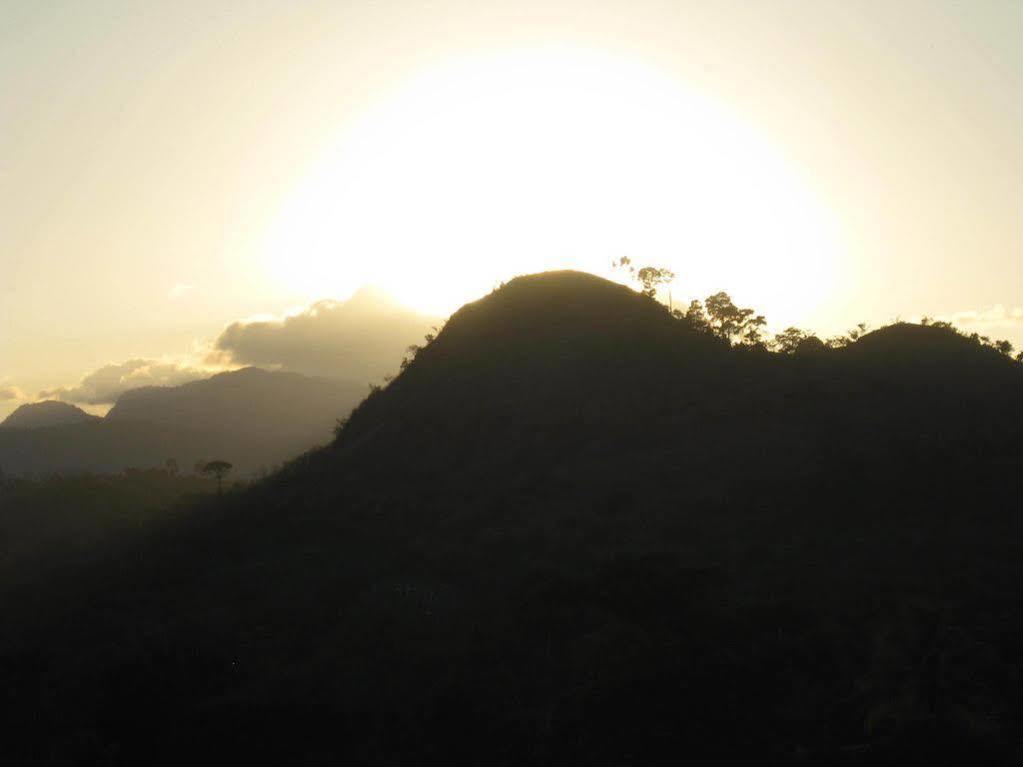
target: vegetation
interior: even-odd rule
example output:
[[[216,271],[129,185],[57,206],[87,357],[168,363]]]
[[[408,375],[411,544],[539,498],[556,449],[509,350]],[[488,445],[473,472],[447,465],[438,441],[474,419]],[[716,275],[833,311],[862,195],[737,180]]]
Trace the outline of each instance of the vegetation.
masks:
[[[674,272],[664,267],[645,266],[637,269],[633,266],[630,257],[622,257],[612,264],[613,268],[623,269],[636,281],[640,284],[642,294],[652,299],[656,297],[658,290],[662,287],[667,288],[674,280],[676,276]],[[671,300],[669,295],[669,308],[671,308]]]
[[[19,584],[32,584],[36,588],[43,576],[99,561],[135,544],[140,536],[164,525],[171,511],[179,511],[213,492],[213,484],[207,479],[154,469],[127,469],[119,475],[51,476],[38,481],[0,475],[0,539],[3,543],[0,559],[0,596]]]
[[[731,345],[791,354],[801,349],[805,351],[822,347],[843,348],[865,336],[869,329],[867,323],[859,323],[844,335],[832,337],[823,343],[817,336],[795,327],[789,327],[770,338],[764,337],[767,318],[753,309],[737,307],[727,293],[719,292],[701,301],[693,300],[685,312],[668,307],[670,314],[694,330],[708,333],[726,341]],[[628,257],[623,257],[611,265],[615,268],[624,269],[632,279],[639,283],[644,296],[654,299],[660,286],[670,284],[675,278],[675,274],[666,268],[648,266],[636,269]],[[1003,355],[1023,364],[1023,350],[1013,358],[1014,345],[1006,340],[995,340],[975,332],[967,334],[957,329],[949,322],[923,317],[920,325],[949,331],[978,345],[993,349]]]
[[[665,760],[795,763],[1013,763],[1023,728],[1023,610],[1019,602],[1018,436],[1023,430],[1023,370],[998,351],[942,326],[893,324],[833,349],[792,328],[778,353],[758,353],[776,339],[753,339],[758,317],[723,299],[677,314],[623,286],[572,272],[519,278],[457,313],[392,382],[361,402],[327,448],[311,451],[243,492],[228,492],[211,515],[202,501],[167,516],[164,527],[124,539],[118,552],[8,594],[0,637],[10,761],[33,764],[176,764],[201,751],[205,759],[250,763],[649,764]]]
[[[201,473],[206,476],[213,476],[217,481],[218,495],[222,495],[222,482],[224,477],[230,472],[233,467],[231,463],[221,460],[213,460],[202,465],[201,469]]]

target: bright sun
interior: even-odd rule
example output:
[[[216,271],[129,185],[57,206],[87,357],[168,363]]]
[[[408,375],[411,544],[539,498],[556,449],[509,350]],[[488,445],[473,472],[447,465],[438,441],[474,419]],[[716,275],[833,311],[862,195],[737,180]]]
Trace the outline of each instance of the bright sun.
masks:
[[[410,306],[444,314],[516,274],[559,268],[577,268],[608,275],[611,260],[627,254],[636,263],[672,267],[678,275],[674,296],[701,296],[722,288],[768,312],[773,321],[800,319],[829,294],[841,253],[831,216],[773,147],[725,109],[652,68],[630,60],[580,50],[546,49],[455,61],[416,78],[360,116],[299,185],[268,233],[267,258],[274,276],[310,297],[343,297],[364,283],[376,283]]]

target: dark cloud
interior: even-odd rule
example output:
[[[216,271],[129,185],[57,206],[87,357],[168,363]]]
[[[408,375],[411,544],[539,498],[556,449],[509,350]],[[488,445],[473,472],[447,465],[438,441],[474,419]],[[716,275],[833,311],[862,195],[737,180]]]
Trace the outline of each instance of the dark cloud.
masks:
[[[39,399],[57,399],[67,402],[98,405],[111,404],[125,391],[146,386],[175,386],[209,376],[213,371],[185,364],[148,359],[132,359],[119,364],[108,364],[86,375],[77,385],[39,392]]]
[[[327,300],[315,303],[299,313],[281,319],[236,322],[227,327],[216,341],[210,362],[276,367],[305,374],[339,378],[356,381],[379,381],[383,376],[396,372],[406,349],[410,344],[421,343],[423,337],[438,320],[407,310],[376,291],[363,288],[345,303]]]

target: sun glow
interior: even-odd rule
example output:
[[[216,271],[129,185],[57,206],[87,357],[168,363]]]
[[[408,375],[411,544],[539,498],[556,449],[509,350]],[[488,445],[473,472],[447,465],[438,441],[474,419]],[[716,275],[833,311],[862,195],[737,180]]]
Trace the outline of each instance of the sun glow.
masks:
[[[444,314],[516,274],[559,268],[577,268],[608,275],[610,262],[626,254],[636,263],[669,266],[679,275],[674,296],[696,296],[723,289],[771,314],[771,320],[800,319],[829,294],[841,256],[832,216],[769,143],[721,106],[652,68],[634,61],[580,50],[546,49],[455,61],[423,75],[381,100],[347,128],[296,189],[267,234],[266,257],[273,275],[309,297],[344,296],[366,282],[378,284],[409,305]]]

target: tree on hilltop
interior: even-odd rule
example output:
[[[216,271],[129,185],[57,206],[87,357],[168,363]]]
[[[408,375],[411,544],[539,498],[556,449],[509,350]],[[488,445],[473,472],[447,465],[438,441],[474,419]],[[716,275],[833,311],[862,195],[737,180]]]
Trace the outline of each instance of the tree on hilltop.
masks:
[[[612,262],[612,267],[618,269],[624,269],[632,279],[640,284],[642,294],[650,298],[655,298],[658,290],[662,287],[668,288],[669,296],[669,310],[672,310],[672,299],[669,285],[674,281],[676,274],[668,268],[662,267],[645,266],[638,269],[634,267],[629,257],[623,256],[618,261]]]
[[[741,308],[736,305],[728,294],[722,291],[708,297],[704,302],[711,332],[729,342],[749,346],[761,345],[763,329],[766,324],[766,317],[759,315],[752,308]]]
[[[234,467],[231,463],[221,460],[214,460],[207,463],[202,466],[201,473],[206,476],[211,476],[216,478],[218,485],[218,495],[222,495],[222,480],[230,471]]]

